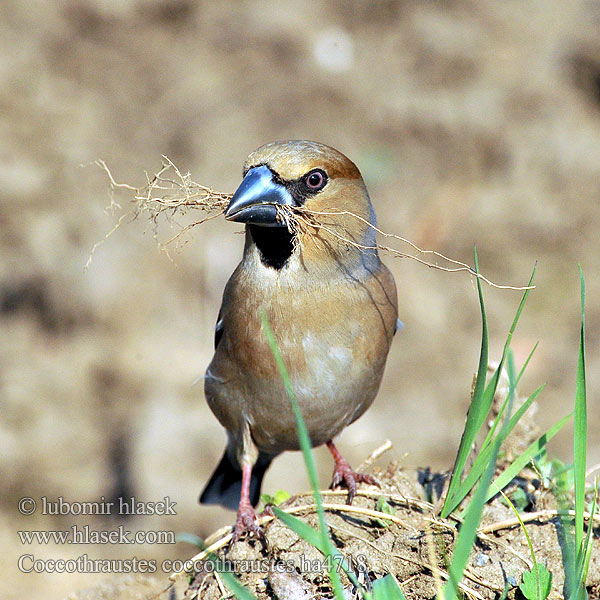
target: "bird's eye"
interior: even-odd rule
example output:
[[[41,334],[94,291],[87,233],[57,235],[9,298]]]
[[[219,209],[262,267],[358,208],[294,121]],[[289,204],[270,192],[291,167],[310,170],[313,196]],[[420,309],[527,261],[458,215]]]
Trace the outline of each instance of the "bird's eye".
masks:
[[[310,191],[319,191],[326,185],[327,181],[327,177],[326,173],[321,170],[317,169],[317,170],[312,171],[305,176],[304,180],[307,187]]]

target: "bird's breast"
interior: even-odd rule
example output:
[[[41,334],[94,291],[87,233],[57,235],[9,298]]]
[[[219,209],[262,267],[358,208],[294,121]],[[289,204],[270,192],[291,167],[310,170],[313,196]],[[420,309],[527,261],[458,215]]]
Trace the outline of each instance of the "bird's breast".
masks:
[[[263,331],[261,312],[266,316],[289,374],[294,391],[314,445],[328,441],[363,412],[372,402],[378,389],[397,318],[395,288],[388,271],[384,268],[363,282],[342,278],[335,281],[304,281],[300,275],[292,286],[281,272],[256,279],[248,269],[238,269],[227,286],[222,312],[224,332],[209,369],[216,380],[207,384],[207,397],[218,418],[230,429],[236,426],[231,419],[241,414],[249,422],[253,438],[259,449],[273,454],[298,447],[294,419],[281,376]]]

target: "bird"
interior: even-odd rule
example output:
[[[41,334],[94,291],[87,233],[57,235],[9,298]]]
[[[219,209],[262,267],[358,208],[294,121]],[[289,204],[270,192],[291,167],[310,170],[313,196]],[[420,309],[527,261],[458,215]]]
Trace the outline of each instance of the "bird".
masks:
[[[286,451],[300,450],[295,420],[285,387],[263,331],[261,310],[272,330],[289,375],[313,447],[327,445],[334,459],[333,488],[343,484],[348,488],[348,503],[352,502],[358,483],[377,484],[371,476],[353,471],[332,440],[369,408],[378,392],[390,346],[398,325],[397,291],[393,275],[379,258],[375,236],[376,217],[367,189],[357,166],[341,152],[321,143],[304,140],[271,142],[250,153],[243,167],[243,179],[224,212],[226,220],[246,225],[243,257],[225,287],[215,329],[214,356],[204,375],[205,400],[227,433],[226,451],[199,498],[200,504],[216,504],[237,511],[232,541],[248,533],[265,539],[254,508],[259,502],[262,479],[273,458]],[[314,216],[305,227],[295,227],[282,216],[282,209]]]

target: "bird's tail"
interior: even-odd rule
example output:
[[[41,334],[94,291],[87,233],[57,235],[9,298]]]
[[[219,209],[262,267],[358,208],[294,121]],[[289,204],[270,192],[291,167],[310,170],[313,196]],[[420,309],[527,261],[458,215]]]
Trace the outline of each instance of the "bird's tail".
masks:
[[[220,462],[203,491],[199,499],[200,504],[216,504],[232,510],[237,510],[241,496],[242,474],[240,467],[230,459],[226,450]],[[250,486],[250,499],[252,506],[256,506],[260,498],[260,491],[263,477],[271,462],[272,458],[261,454],[252,470]]]

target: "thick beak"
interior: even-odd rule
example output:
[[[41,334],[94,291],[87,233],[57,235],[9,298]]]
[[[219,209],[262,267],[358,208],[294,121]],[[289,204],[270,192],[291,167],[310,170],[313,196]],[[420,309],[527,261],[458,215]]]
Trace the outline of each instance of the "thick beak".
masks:
[[[284,186],[273,181],[272,173],[268,167],[264,165],[250,169],[232,198],[224,214],[227,220],[272,227],[285,225],[277,220],[277,205],[294,205],[295,203],[291,195]]]

